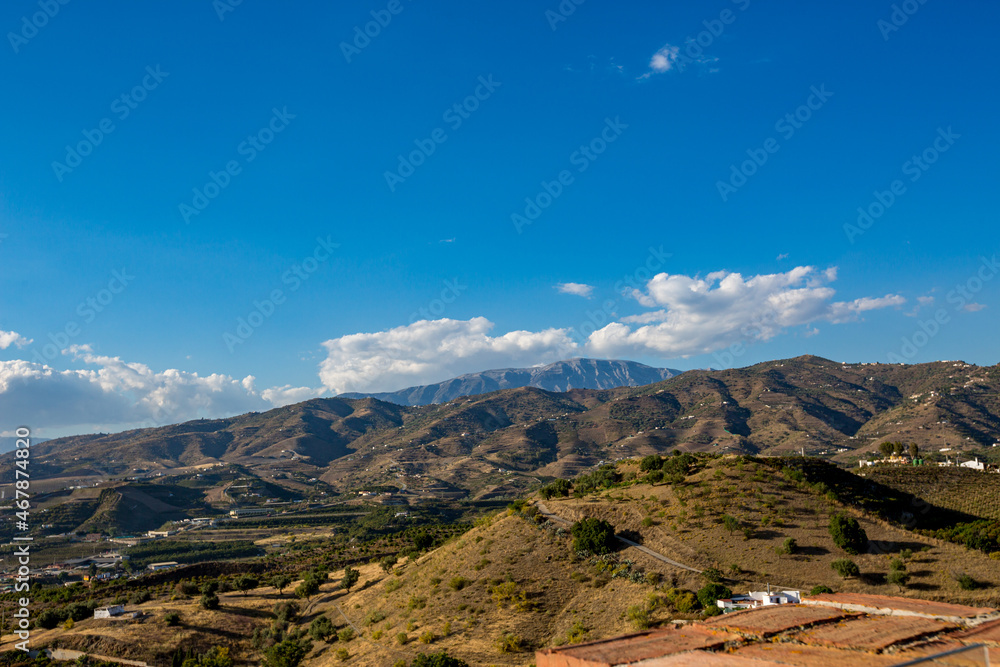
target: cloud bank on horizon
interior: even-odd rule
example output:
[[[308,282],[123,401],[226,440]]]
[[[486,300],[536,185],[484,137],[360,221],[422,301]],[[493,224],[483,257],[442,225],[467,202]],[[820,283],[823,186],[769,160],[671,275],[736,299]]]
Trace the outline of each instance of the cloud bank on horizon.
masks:
[[[58,429],[103,426],[137,427],[264,410],[322,395],[356,392],[390,391],[492,368],[534,366],[576,356],[611,358],[639,356],[667,360],[714,352],[738,342],[765,342],[796,327],[819,323],[838,324],[857,320],[866,312],[903,306],[907,299],[897,294],[835,301],[836,268],[821,270],[804,265],[786,272],[745,277],[738,273],[718,270],[703,277],[660,273],[651,278],[642,289],[630,289],[626,294],[643,313],[622,317],[585,336],[571,328],[494,333],[495,324],[486,318],[423,320],[383,331],[345,335],[322,342],[326,355],[319,365],[320,388],[285,386],[257,390],[252,374],[240,380],[224,374],[201,375],[174,369],[156,372],[144,364],[96,354],[86,345],[69,347],[62,354],[87,368],[64,371],[26,360],[0,361],[0,419]],[[0,349],[28,344],[31,340],[15,332],[0,331]],[[589,297],[592,286],[564,282],[557,287],[561,292]]]

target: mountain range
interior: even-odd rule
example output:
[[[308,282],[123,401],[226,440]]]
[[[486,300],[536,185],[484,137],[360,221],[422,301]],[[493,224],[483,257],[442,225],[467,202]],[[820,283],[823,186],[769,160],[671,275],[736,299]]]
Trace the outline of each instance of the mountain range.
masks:
[[[373,398],[322,398],[259,413],[117,433],[73,436],[40,443],[33,448],[33,478],[100,479],[114,476],[168,474],[216,463],[232,463],[261,478],[295,490],[314,477],[341,491],[371,485],[403,486],[454,497],[515,496],[553,477],[569,477],[605,461],[673,450],[765,454],[806,453],[850,465],[885,441],[917,442],[923,452],[948,449],[951,453],[992,457],[1000,440],[1000,366],[980,367],[955,361],[908,365],[842,363],[806,356],[724,371],[691,371],[644,386],[555,392],[533,387],[507,389],[421,406],[405,406]],[[1,474],[13,479],[11,454],[0,457]]]
[[[576,358],[537,367],[497,369],[464,375],[434,384],[411,387],[394,392],[378,393],[342,393],[339,398],[362,398],[369,397],[405,406],[414,406],[444,403],[463,396],[477,395],[499,390],[526,387],[533,387],[555,392],[565,392],[574,389],[605,389],[640,386],[668,379],[682,373],[678,370],[655,368],[631,361]]]

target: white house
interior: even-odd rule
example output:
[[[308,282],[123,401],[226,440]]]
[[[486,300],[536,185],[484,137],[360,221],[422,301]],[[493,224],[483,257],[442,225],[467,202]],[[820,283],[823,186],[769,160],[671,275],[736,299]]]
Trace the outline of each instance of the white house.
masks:
[[[94,619],[103,618],[110,618],[124,614],[124,609],[122,605],[114,605],[112,606],[96,608],[94,611]]]
[[[230,510],[230,516],[234,518],[239,518],[251,516],[260,516],[268,514],[273,510],[265,508],[241,508]]]
[[[178,562],[174,561],[168,562],[152,563],[147,566],[150,571],[155,571],[172,568],[178,566]]]
[[[959,464],[960,467],[963,467],[981,471],[985,469],[985,464],[979,461],[977,456],[974,461],[967,461]]]
[[[801,592],[788,590],[772,593],[769,586],[767,591],[749,592],[745,595],[735,595],[730,598],[717,600],[717,606],[725,611],[731,611],[783,604],[797,604],[801,602]]]

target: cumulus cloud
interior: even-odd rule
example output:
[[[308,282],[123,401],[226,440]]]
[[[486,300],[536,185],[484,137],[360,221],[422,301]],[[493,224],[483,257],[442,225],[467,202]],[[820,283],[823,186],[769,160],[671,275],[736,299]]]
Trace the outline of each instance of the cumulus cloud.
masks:
[[[534,365],[580,355],[602,357],[639,356],[669,359],[713,352],[738,342],[767,341],[792,328],[822,322],[838,324],[860,319],[865,312],[904,305],[906,300],[898,295],[859,298],[849,301],[837,301],[831,284],[838,276],[835,268],[820,270],[805,265],[783,273],[749,276],[721,270],[702,277],[661,273],[650,279],[642,289],[631,290],[631,296],[650,311],[619,319],[590,334],[584,341],[577,344],[566,329],[549,329],[539,332],[518,331],[492,336],[493,323],[481,317],[466,321],[446,320],[422,321],[387,331],[350,335],[326,341],[327,357],[321,364],[320,376],[324,385],[335,393],[386,391],[445,380],[456,375],[493,368]],[[806,329],[803,335],[816,335],[815,326]]]
[[[64,430],[69,427],[118,426],[122,428],[180,422],[201,417],[210,418],[270,409],[306,393],[287,387],[256,392],[253,376],[238,380],[223,374],[202,375],[173,369],[155,371],[143,364],[126,362],[117,357],[96,355],[88,346],[73,346],[64,352],[89,368],[72,370],[58,370],[49,366],[22,360],[0,361],[0,423],[27,423],[40,430]]]
[[[969,312],[977,312],[986,308],[987,306],[983,304],[977,303],[970,303],[962,305],[962,310]]]
[[[5,350],[12,346],[20,348],[32,343],[34,341],[15,332],[0,330],[0,350]]]
[[[653,355],[672,358],[712,352],[741,341],[766,341],[793,327],[820,321],[840,323],[858,319],[863,312],[905,304],[902,296],[867,297],[848,302],[834,302],[835,291],[828,285],[837,279],[835,267],[821,271],[806,265],[783,273],[758,275],[745,279],[741,274],[725,271],[712,272],[703,278],[662,273],[653,277],[642,290],[633,290],[631,295],[641,305],[659,310],[622,319],[593,333],[587,344],[591,353],[607,356],[627,354]]]
[[[418,321],[408,325],[381,332],[352,334],[323,342],[328,357],[320,365],[320,378],[326,388],[335,393],[392,391],[409,386],[436,382],[466,373],[507,366],[525,366],[560,360],[576,354],[578,346],[570,337],[568,329],[549,329],[538,332],[514,331],[498,336],[489,335],[495,325],[484,317],[478,317],[466,321],[447,319]]]
[[[585,284],[569,282],[570,283],[558,283],[555,287],[559,292],[583,297],[589,299],[595,287]]]

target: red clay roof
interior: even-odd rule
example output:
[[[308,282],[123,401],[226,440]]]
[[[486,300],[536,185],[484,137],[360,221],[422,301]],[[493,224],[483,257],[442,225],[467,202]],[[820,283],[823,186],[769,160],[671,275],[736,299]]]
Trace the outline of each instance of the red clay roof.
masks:
[[[755,644],[738,649],[734,655],[776,662],[785,665],[795,665],[803,667],[888,667],[905,661],[906,657],[899,655],[893,656],[877,655],[856,651],[851,651],[784,643]]]
[[[751,659],[727,653],[713,653],[706,651],[693,651],[685,653],[676,654],[662,658],[642,662],[641,667],[781,667],[782,664],[766,660]]]
[[[946,629],[956,627],[952,624],[919,617],[872,616],[847,620],[840,623],[818,627],[798,634],[795,639],[804,643],[815,644],[837,648],[879,651],[895,644],[925,636],[939,633]]]
[[[853,593],[838,593],[810,596],[804,600],[804,604],[812,604],[821,603],[825,605],[849,605],[877,610],[891,610],[922,614],[933,616],[947,616],[963,618],[971,618],[985,614],[998,612],[994,608],[979,608],[940,602],[917,599]]]
[[[766,636],[795,628],[802,627],[846,617],[847,613],[839,610],[820,607],[810,607],[790,605],[776,605],[729,613],[707,622],[706,625],[758,636]]]
[[[977,643],[1000,644],[1000,620],[992,622],[985,623],[968,630],[950,635],[954,638],[966,643]]]
[[[677,629],[671,628],[635,634],[617,638],[540,651],[536,653],[538,667],[550,665],[586,665],[603,666],[627,664],[701,648],[721,647],[727,642],[739,640],[738,636],[699,625],[688,625]]]

